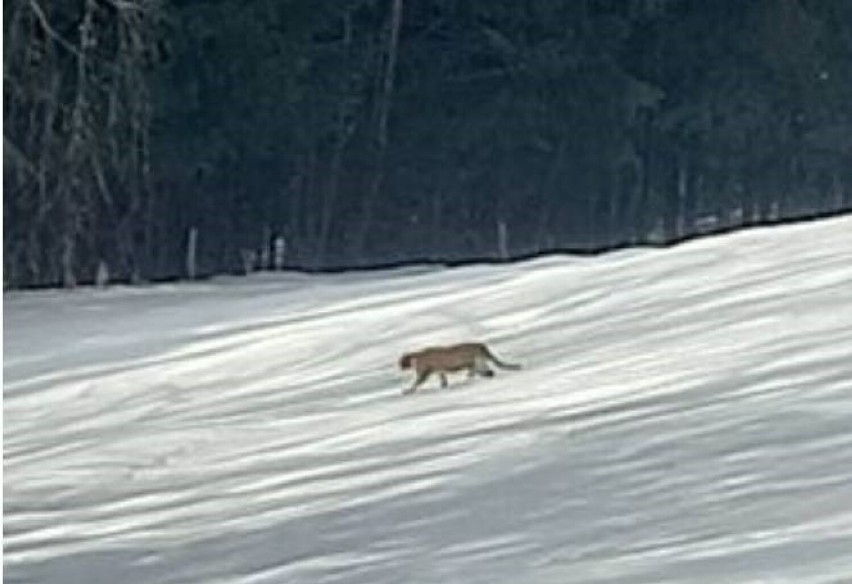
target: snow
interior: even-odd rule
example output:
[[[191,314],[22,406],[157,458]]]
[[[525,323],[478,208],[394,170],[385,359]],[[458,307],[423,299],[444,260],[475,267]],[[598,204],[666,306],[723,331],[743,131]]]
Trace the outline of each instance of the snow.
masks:
[[[215,582],[219,583],[576,582],[590,583],[743,582],[837,583],[852,578],[852,216],[702,239],[665,250],[629,250],[591,258],[554,256],[508,265],[408,269],[328,275],[261,275],[181,285],[5,294],[4,330],[4,562],[6,582],[79,583]],[[399,354],[428,344],[485,339],[498,355],[525,368],[469,381],[458,375],[444,391],[434,379],[412,396],[400,395],[412,378],[395,368]]]

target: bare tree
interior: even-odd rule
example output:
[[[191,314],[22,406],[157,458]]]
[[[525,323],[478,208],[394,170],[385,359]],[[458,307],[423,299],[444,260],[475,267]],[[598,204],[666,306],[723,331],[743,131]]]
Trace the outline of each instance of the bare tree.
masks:
[[[361,106],[361,100],[359,96],[362,92],[362,87],[350,87],[346,86],[339,98],[335,114],[335,140],[331,155],[329,175],[327,183],[323,191],[323,200],[320,221],[320,229],[316,247],[314,263],[318,266],[324,262],[332,224],[332,218],[340,189],[341,175],[343,168],[343,155],[356,130],[356,121],[355,110]],[[343,60],[346,66],[350,68],[354,65],[353,52],[353,15],[351,10],[343,15],[344,32],[343,47],[344,55]],[[350,75],[344,77],[354,77]]]
[[[4,6],[5,95],[4,120],[4,186],[15,194],[4,207],[5,216],[16,219],[6,238],[5,267],[14,262],[15,285],[62,283],[71,287],[82,277],[93,281],[100,258],[124,266],[124,275],[129,276],[138,244],[134,232],[149,189],[148,136],[151,109],[147,81],[160,11],[157,0],[83,0],[61,3],[44,3],[39,0],[12,0]]]
[[[385,163],[387,154],[389,117],[392,103],[396,65],[398,57],[399,36],[402,22],[403,0],[392,0],[390,21],[388,31],[380,95],[378,100],[376,122],[376,151],[375,168],[362,204],[359,231],[354,244],[354,256],[356,261],[360,261],[364,249],[367,236],[370,230],[377,201],[383,187],[386,173]]]

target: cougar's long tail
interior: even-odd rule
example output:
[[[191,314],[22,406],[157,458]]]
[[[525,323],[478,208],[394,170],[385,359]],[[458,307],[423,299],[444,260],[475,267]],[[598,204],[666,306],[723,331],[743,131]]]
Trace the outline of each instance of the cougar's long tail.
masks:
[[[485,349],[487,357],[491,361],[497,366],[502,369],[509,370],[520,370],[522,366],[518,364],[508,363],[502,361],[491,352],[490,350],[486,345]]]

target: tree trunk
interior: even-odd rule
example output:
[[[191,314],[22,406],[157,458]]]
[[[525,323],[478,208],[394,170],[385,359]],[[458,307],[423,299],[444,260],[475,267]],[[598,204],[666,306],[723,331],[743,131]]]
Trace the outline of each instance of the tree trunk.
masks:
[[[440,233],[443,227],[442,221],[443,209],[443,202],[444,196],[443,185],[442,183],[432,196],[431,223],[429,236],[430,248],[427,255],[428,259],[433,260],[439,259],[440,254],[439,250],[442,250]]]
[[[675,239],[681,239],[686,235],[688,186],[689,186],[688,162],[685,155],[678,156],[677,183],[677,201]]]
[[[399,34],[402,20],[403,0],[392,0],[390,23],[387,42],[387,48],[384,64],[381,93],[378,104],[375,168],[369,183],[368,189],[363,201],[358,235],[355,239],[353,249],[355,262],[362,262],[366,239],[372,224],[375,208],[385,180],[385,163],[388,141],[388,128],[398,50]]]
[[[189,231],[188,236],[186,258],[186,272],[187,276],[190,280],[194,280],[197,275],[197,245],[198,233],[197,228],[193,227]]]
[[[341,97],[337,107],[336,138],[332,154],[328,182],[324,189],[323,205],[321,213],[319,237],[315,251],[314,264],[316,268],[323,265],[330,235],[333,215],[340,188],[343,156],[355,129],[354,124],[349,119],[349,94],[347,90]],[[352,66],[351,49],[353,35],[352,28],[352,14],[348,12],[344,17],[344,58],[348,66]]]
[[[498,239],[498,250],[499,258],[504,261],[508,260],[510,256],[509,254],[508,239],[508,230],[505,220],[499,219],[497,223]]]

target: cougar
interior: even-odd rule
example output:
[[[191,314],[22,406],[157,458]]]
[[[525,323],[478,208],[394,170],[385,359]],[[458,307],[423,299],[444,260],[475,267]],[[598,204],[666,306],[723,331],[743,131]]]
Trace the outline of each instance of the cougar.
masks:
[[[399,367],[403,370],[413,369],[416,375],[413,385],[405,390],[404,394],[412,393],[434,373],[439,374],[442,388],[448,385],[446,374],[466,370],[469,377],[480,375],[486,377],[491,377],[495,374],[488,366],[489,361],[500,368],[510,370],[520,370],[520,365],[503,362],[494,355],[483,342],[469,342],[443,347],[428,347],[418,351],[404,354],[399,360]]]

